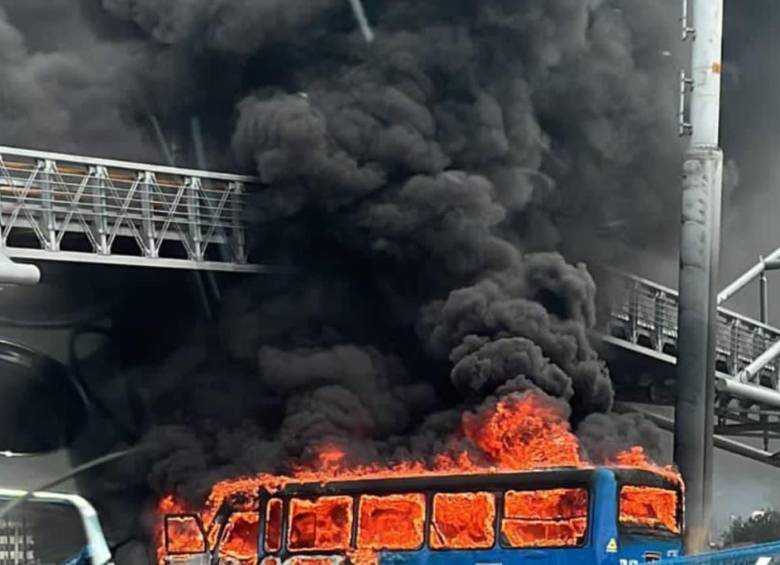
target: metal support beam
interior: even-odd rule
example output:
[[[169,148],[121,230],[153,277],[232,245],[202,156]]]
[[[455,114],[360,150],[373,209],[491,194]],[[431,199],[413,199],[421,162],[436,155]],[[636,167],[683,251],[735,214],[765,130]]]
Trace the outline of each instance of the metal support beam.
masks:
[[[780,458],[777,457],[778,454],[758,449],[740,442],[729,439],[719,435],[714,435],[713,442],[717,448],[757,461],[777,467],[780,467]],[[666,431],[674,431],[675,427],[675,419],[663,416],[650,412],[629,404],[623,404],[619,403],[615,406],[615,410],[623,413],[630,412],[639,413]]]
[[[777,433],[780,433],[780,424],[776,423],[770,423],[765,415],[759,415],[760,421],[753,423],[748,423],[736,424],[726,423],[715,427],[716,434],[731,435],[752,435],[755,437],[756,432],[762,435],[772,433],[774,437],[778,437]]]
[[[715,387],[718,392],[726,393],[734,397],[776,408],[780,408],[780,392],[758,385],[742,383],[732,378],[726,378],[719,375],[715,382]]]
[[[764,352],[741,371],[737,374],[737,382],[744,383],[757,382],[759,372],[767,365],[773,361],[776,357],[780,356],[780,341],[777,341],[764,351]]]
[[[778,261],[780,261],[780,248],[777,248],[764,258],[741,275],[733,282],[723,289],[718,295],[718,304],[721,304],[730,298],[768,269],[776,269]]]
[[[759,279],[759,299],[760,321],[765,324],[768,322],[768,283],[766,273],[763,271]]]
[[[676,388],[676,408],[674,457],[686,483],[687,500],[686,513],[688,525],[685,536],[685,550],[691,554],[703,552],[708,548],[711,511],[714,399],[714,386],[717,315],[717,277],[719,262],[722,174],[723,155],[719,148],[723,0],[693,0],[693,23],[696,31],[692,49],[690,108],[691,142],[684,163],[680,257],[678,326],[678,354]]]
[[[248,262],[244,211],[248,189],[260,189],[260,180],[254,177],[178,168],[0,147],[0,246],[6,246],[9,258],[27,252],[39,259],[83,261],[83,252],[91,252],[94,263],[157,267],[189,265],[193,270],[218,270],[244,272]],[[210,285],[217,288],[213,276]]]
[[[47,250],[8,247],[3,250],[10,257],[28,260],[58,261],[131,267],[150,267],[150,261],[145,257],[110,255],[104,256],[91,253],[63,251],[52,252]],[[194,262],[190,260],[180,259],[157,258],[151,266],[172,269],[195,270],[242,273],[272,273],[276,274],[289,273],[290,269],[264,265],[221,263],[223,262],[210,261]]]

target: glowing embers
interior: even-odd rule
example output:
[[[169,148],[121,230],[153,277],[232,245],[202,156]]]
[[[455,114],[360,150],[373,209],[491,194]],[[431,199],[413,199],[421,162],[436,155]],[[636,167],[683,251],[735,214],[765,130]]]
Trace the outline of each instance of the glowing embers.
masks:
[[[257,543],[259,532],[259,516],[257,512],[239,512],[231,514],[225,528],[219,548],[219,554],[237,559],[243,562],[256,562],[258,552]]]
[[[198,517],[191,515],[170,515],[165,517],[165,548],[167,553],[174,554],[187,554],[204,552],[206,549],[206,541],[205,534],[201,527]]]
[[[343,496],[326,496],[311,500],[293,498],[290,502],[290,516],[288,536],[288,548],[293,551],[310,550],[345,550],[349,548],[353,513],[353,503],[351,497]]]
[[[495,530],[494,526],[496,514],[495,497],[492,493],[482,492],[474,493],[442,493],[434,495],[429,545],[433,549],[476,549],[493,547],[495,539]]]
[[[561,488],[557,489],[526,491],[506,491],[504,501],[504,518],[502,519],[501,530],[504,542],[511,547],[521,548],[526,547],[568,547],[580,545],[584,540],[588,522],[588,491],[583,488]]]
[[[371,496],[365,495],[360,497],[357,547],[361,549],[379,549],[410,550],[419,548],[423,542],[425,513],[425,496],[421,494],[399,494],[384,496]]]
[[[678,517],[678,493],[673,490],[652,487],[632,486],[625,486],[621,489],[619,506],[620,512],[620,523],[625,526],[658,529],[663,529],[676,534],[680,533],[680,527]]]

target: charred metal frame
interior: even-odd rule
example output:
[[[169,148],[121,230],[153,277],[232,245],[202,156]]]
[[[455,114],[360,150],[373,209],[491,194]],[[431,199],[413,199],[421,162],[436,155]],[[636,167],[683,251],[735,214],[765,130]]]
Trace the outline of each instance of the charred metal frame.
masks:
[[[267,556],[279,557],[283,563],[289,557],[302,554],[339,555],[343,550],[290,551],[287,546],[287,528],[291,498],[311,500],[325,496],[339,496],[350,497],[353,502],[353,515],[350,545],[354,550],[358,533],[359,509],[356,499],[362,495],[376,496],[409,493],[422,493],[425,497],[426,510],[432,508],[434,495],[441,493],[457,493],[484,492],[493,494],[496,514],[493,525],[495,536],[493,547],[505,548],[500,539],[500,522],[504,514],[503,497],[498,495],[509,489],[523,490],[527,489],[540,490],[565,487],[588,489],[589,497],[589,515],[595,502],[592,494],[595,469],[561,469],[520,473],[500,473],[493,475],[454,475],[333,481],[324,484],[315,482],[291,484],[273,493],[260,492],[260,512],[262,517],[266,517],[268,502],[272,499],[282,499],[282,524],[281,547],[278,552],[269,552]],[[678,488],[669,481],[649,471],[635,470],[614,470],[616,477],[634,477],[634,481],[646,481],[649,486],[667,484],[668,488]],[[431,551],[450,551],[445,548],[435,549],[430,546],[430,535],[432,511],[425,511],[423,527],[423,540],[420,548],[427,547]],[[257,547],[263,547],[266,524],[262,519]],[[590,535],[591,524],[589,519],[586,536]]]
[[[133,266],[175,268],[235,272],[260,272],[266,268],[248,263],[243,212],[248,187],[257,187],[261,182],[255,177],[37,151],[0,146],[0,252],[11,258],[81,262]]]
[[[340,554],[344,550],[319,550],[291,552],[287,547],[287,527],[291,498],[314,499],[325,496],[339,496],[350,497],[353,502],[353,515],[350,545],[356,545],[359,509],[355,499],[361,495],[384,495],[410,493],[420,493],[426,496],[426,508],[432,508],[432,497],[438,493],[488,492],[497,495],[507,490],[538,490],[560,488],[564,482],[566,488],[586,488],[589,494],[589,515],[593,510],[595,499],[593,492],[594,479],[597,469],[562,468],[532,472],[465,475],[453,475],[332,481],[327,483],[312,482],[290,484],[276,491],[260,490],[257,495],[257,509],[251,509],[260,515],[257,544],[258,550],[265,554],[265,540],[267,509],[270,501],[276,499],[282,501],[280,547],[279,551],[267,552],[266,556],[279,557],[282,561],[294,555],[313,554],[326,556]],[[632,485],[670,489],[679,492],[679,485],[668,478],[648,470],[625,468],[608,468],[615,476],[618,493],[621,486]],[[197,514],[181,513],[166,515],[166,523],[168,517],[195,517],[207,541],[209,532],[216,525],[219,529],[217,535],[217,545],[208,551],[218,551],[230,515],[238,505],[242,511],[248,511],[245,497],[237,504],[232,500],[225,500],[207,529]],[[496,511],[494,529],[496,536],[494,546],[504,547],[500,539],[500,521],[504,515],[502,495],[494,499]],[[422,547],[430,547],[429,541],[432,512],[426,511],[425,516]],[[585,536],[590,535],[592,525],[589,519]],[[681,518],[685,510],[681,507],[678,511]],[[167,550],[168,544],[166,533],[165,542]]]
[[[535,490],[559,488],[585,488],[588,492],[589,516],[593,511],[596,501],[593,490],[597,468],[582,469],[563,468],[532,472],[465,475],[454,475],[335,481],[323,484],[315,482],[290,484],[276,491],[261,489],[256,496],[256,508],[246,508],[253,498],[240,494],[238,500],[232,499],[223,502],[207,529],[197,513],[173,513],[165,515],[164,524],[175,518],[193,518],[202,534],[206,547],[203,552],[212,553],[212,562],[216,558],[230,515],[235,511],[259,513],[259,521],[257,545],[258,551],[267,557],[279,558],[282,562],[293,555],[308,555],[329,556],[342,554],[343,550],[316,550],[291,552],[287,547],[287,534],[290,502],[292,498],[314,499],[325,496],[341,496],[350,498],[353,505],[353,516],[349,545],[354,549],[357,542],[359,522],[359,508],[356,500],[359,495],[382,495],[410,493],[419,493],[425,496],[427,509],[431,509],[434,495],[438,493],[454,493],[487,492],[493,494],[496,513],[493,525],[495,536],[493,547],[505,548],[500,535],[501,520],[504,516],[503,493],[507,490]],[[614,474],[618,497],[621,488],[626,485],[664,488],[680,492],[679,485],[670,479],[648,470],[625,468],[608,468]],[[280,550],[272,552],[265,552],[268,504],[272,500],[280,500],[282,505],[281,517]],[[431,511],[426,510],[423,526],[423,541],[420,547],[430,547]],[[186,555],[192,552],[179,553],[170,551],[167,530],[165,526],[163,536],[165,551],[172,555]],[[215,548],[208,547],[209,533],[214,527],[218,528]],[[682,520],[684,516],[683,497],[681,493],[678,499],[678,517]],[[588,520],[586,538],[591,535],[592,522]],[[616,520],[619,515],[619,506],[616,510]],[[431,547],[431,551],[448,551],[444,549],[436,550]]]
[[[202,521],[198,515],[193,513],[171,513],[164,516],[163,538],[165,550],[168,553],[172,555],[185,555],[191,552],[180,552],[172,551],[169,546],[168,527],[168,523],[174,520],[186,518],[192,518],[197,526],[203,537],[204,546],[202,551],[204,552],[209,551],[208,544],[208,533],[204,527]]]

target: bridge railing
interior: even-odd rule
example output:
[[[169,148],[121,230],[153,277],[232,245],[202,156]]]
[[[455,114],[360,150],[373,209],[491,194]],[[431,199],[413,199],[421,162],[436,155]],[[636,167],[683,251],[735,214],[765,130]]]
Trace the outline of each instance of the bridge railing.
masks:
[[[677,357],[677,322],[678,296],[676,291],[645,279],[623,273],[612,272],[611,285],[618,285],[613,294],[621,299],[612,306],[609,318],[604,329],[607,334],[661,354]],[[772,344],[780,339],[780,330],[724,308],[718,308],[718,319],[716,355],[716,371],[735,377]],[[758,385],[778,391],[778,373],[780,365],[776,360],[764,367],[749,384]]]
[[[157,266],[227,270],[254,270],[247,262],[243,213],[247,189],[258,183],[255,177],[26,150],[0,146],[0,247],[10,257],[76,260]]]

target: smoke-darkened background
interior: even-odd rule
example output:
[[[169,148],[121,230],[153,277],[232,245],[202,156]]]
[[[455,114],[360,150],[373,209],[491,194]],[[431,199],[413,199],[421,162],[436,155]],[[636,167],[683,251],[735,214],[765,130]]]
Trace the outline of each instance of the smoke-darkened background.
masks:
[[[126,277],[114,316],[115,377],[95,377],[129,431],[124,439],[100,426],[80,443],[105,450],[139,437],[152,451],[95,478],[93,486],[114,531],[138,532],[141,509],[163,491],[197,498],[217,478],[259,471],[278,471],[307,458],[322,440],[345,444],[354,463],[429,456],[442,448],[463,412],[504,395],[534,387],[570,404],[573,423],[592,456],[638,442],[660,455],[660,433],[642,421],[605,415],[613,402],[609,374],[585,336],[597,316],[597,289],[585,263],[604,262],[632,269],[674,285],[682,144],[676,136],[677,74],[687,58],[679,41],[678,1],[610,0],[365,1],[378,38],[369,46],[358,32],[346,0],[1,0],[0,5],[0,129],[4,144],[158,162],[164,158],[149,121],[155,116],[174,146],[179,165],[194,165],[190,118],[202,120],[209,168],[258,173],[266,186],[249,200],[254,259],[292,268],[292,274],[229,282],[222,311],[215,322],[203,320],[184,276],[158,273]],[[735,245],[758,243],[761,190],[772,177],[773,123],[760,114],[775,84],[755,84],[773,64],[766,44],[773,41],[769,1],[727,5],[724,147],[742,171],[740,189],[734,163],[730,164],[723,272],[736,272],[746,261]]]

